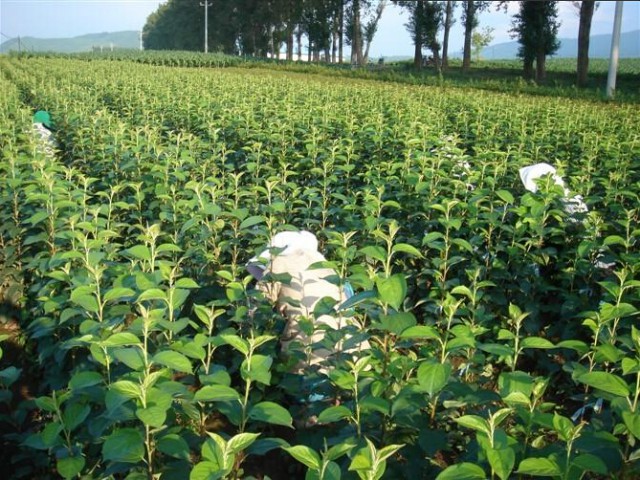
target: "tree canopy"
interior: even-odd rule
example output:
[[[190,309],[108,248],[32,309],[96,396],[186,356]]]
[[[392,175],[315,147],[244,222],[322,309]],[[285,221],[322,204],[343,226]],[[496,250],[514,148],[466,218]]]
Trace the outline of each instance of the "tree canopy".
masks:
[[[546,75],[546,57],[556,52],[560,45],[557,35],[560,24],[557,20],[558,13],[557,8],[557,1],[520,1],[520,11],[514,16],[513,31],[516,35],[520,46],[518,54],[523,59],[525,76],[533,77],[533,64],[536,63],[536,73],[535,77],[537,81],[544,80]]]
[[[277,55],[285,45],[288,59],[293,59],[294,39],[298,39],[298,52],[302,46],[300,40],[303,35],[308,39],[310,59],[319,60],[323,53],[326,61],[337,61],[336,55],[339,48],[341,61],[344,42],[351,44],[355,53],[354,63],[366,63],[369,45],[373,39],[385,4],[384,0],[208,0],[208,43],[210,51],[255,56]],[[200,2],[189,0],[168,0],[149,16],[143,30],[143,41],[146,49],[168,49],[202,50],[204,43],[204,9]]]

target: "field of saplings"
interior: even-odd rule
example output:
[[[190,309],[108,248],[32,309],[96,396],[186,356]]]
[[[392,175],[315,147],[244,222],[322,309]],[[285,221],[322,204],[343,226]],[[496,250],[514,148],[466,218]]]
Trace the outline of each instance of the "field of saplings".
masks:
[[[119,61],[0,58],[0,328],[0,439],[1,477],[15,479],[353,479],[631,479],[640,477],[640,229],[640,136],[637,106],[320,77],[255,68],[185,69]],[[245,264],[279,231],[307,230],[315,234],[337,286],[351,285],[354,295],[342,303],[325,297],[299,325],[307,334],[314,330],[314,316],[329,314],[350,320],[342,330],[327,329],[319,343],[280,351],[285,318],[256,285]],[[518,169],[541,162],[552,164],[570,191],[566,192],[548,175],[538,180],[536,193],[524,188]],[[356,347],[300,374],[295,365],[315,348]],[[34,111],[49,110],[54,122],[55,149],[44,145],[31,127]],[[589,211],[572,213],[566,197],[581,195]],[[262,281],[287,283],[286,275],[272,275]]]

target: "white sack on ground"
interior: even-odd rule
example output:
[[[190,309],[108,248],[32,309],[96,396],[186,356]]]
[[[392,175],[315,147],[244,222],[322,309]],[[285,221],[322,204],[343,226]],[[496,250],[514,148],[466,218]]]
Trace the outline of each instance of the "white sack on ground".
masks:
[[[577,213],[584,213],[589,210],[583,200],[582,196],[578,195],[569,198],[570,191],[566,187],[563,179],[558,176],[554,167],[546,163],[538,163],[520,169],[519,172],[521,180],[525,188],[531,192],[536,193],[538,189],[536,181],[546,175],[551,175],[555,183],[563,188],[564,194],[563,204],[565,212],[571,216]]]
[[[299,342],[306,346],[320,341],[324,338],[325,330],[318,330],[318,325],[325,325],[336,330],[346,326],[349,320],[340,316],[324,315],[314,319],[314,310],[317,303],[324,297],[330,297],[340,303],[346,300],[345,291],[338,286],[325,279],[331,276],[335,276],[336,272],[330,268],[308,268],[313,264],[327,260],[318,250],[318,242],[314,235],[306,231],[299,232],[280,232],[270,241],[269,247],[284,250],[272,253],[268,249],[249,261],[246,268],[259,282],[258,286],[286,317],[287,323],[281,339],[282,352],[286,352],[292,342]],[[340,344],[334,350],[316,349],[312,351],[309,364],[316,365],[321,363],[333,354],[340,351]],[[278,282],[260,282],[265,273],[282,274],[288,273],[292,278],[289,284]],[[314,320],[315,332],[310,338],[301,330],[299,321],[302,316]],[[369,349],[368,341],[359,344],[359,349]]]

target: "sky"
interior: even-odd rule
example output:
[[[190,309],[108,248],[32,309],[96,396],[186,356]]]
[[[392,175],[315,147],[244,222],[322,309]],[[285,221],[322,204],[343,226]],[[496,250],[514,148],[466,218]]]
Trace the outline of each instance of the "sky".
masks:
[[[2,41],[18,36],[33,36],[41,38],[56,38],[77,36],[89,33],[97,33],[127,30],[141,30],[149,14],[156,10],[162,0],[0,0],[0,37]],[[370,54],[372,58],[382,56],[413,55],[413,45],[404,25],[407,21],[407,15],[403,10],[389,2],[380,22],[377,34],[372,44]],[[480,28],[487,26],[494,28],[492,44],[512,41],[509,35],[512,14],[518,10],[518,2],[509,2],[509,14],[491,9],[480,15]],[[592,21],[592,35],[612,33],[615,1],[601,1]],[[560,37],[577,38],[578,20],[577,11],[570,1],[560,1],[559,5]],[[640,1],[624,1],[622,32],[640,29]],[[459,19],[461,8],[459,5],[455,15],[458,19],[452,30],[450,38],[450,53],[462,51],[463,29]]]

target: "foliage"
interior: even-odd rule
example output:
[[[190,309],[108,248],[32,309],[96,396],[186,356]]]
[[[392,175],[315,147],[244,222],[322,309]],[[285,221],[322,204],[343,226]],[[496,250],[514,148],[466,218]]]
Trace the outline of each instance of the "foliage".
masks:
[[[521,1],[520,6],[520,11],[514,16],[512,32],[517,38],[520,45],[518,56],[523,59],[525,77],[529,78],[533,76],[533,63],[536,62],[536,80],[540,81],[544,80],[546,74],[545,65],[546,56],[551,55],[559,48],[559,42],[557,38],[558,29],[560,24],[557,20],[557,1]]]
[[[3,437],[3,459],[15,478],[242,478],[273,472],[308,478],[507,478],[518,475],[569,479],[589,476],[638,477],[640,370],[638,226],[639,147],[635,105],[500,94],[473,89],[430,87],[295,74],[266,69],[188,69],[98,60],[10,57],[1,59],[0,142],[5,189],[0,190],[2,266],[20,285],[20,323],[30,364],[0,367]],[[372,348],[332,359],[325,372],[310,372],[303,378],[290,372],[297,359],[280,355],[277,338],[285,323],[254,285],[244,266],[275,232],[294,227],[313,230],[337,272],[335,282],[349,281],[357,294],[342,305],[322,305],[356,324],[326,333],[323,347],[367,339]],[[583,195],[590,213],[571,218],[564,209],[563,191],[543,179],[537,194],[523,190],[517,168],[539,161],[555,163],[570,188]],[[55,119],[60,152],[48,158],[30,134],[33,108],[47,108]],[[28,373],[37,380],[29,397],[15,406],[7,392]]]
[[[406,26],[410,33],[416,47],[416,55],[422,48],[427,47],[432,51],[437,66],[440,67],[439,55],[440,45],[437,38],[439,30],[443,23],[443,17],[444,11],[441,2],[431,1],[423,1],[413,2],[399,1],[398,4],[410,12],[410,19]],[[420,64],[416,58],[413,63]]]
[[[476,61],[480,60],[480,55],[482,51],[486,46],[490,44],[493,39],[493,33],[494,29],[491,27],[486,27],[481,31],[474,31],[471,39],[473,51],[476,57]]]

